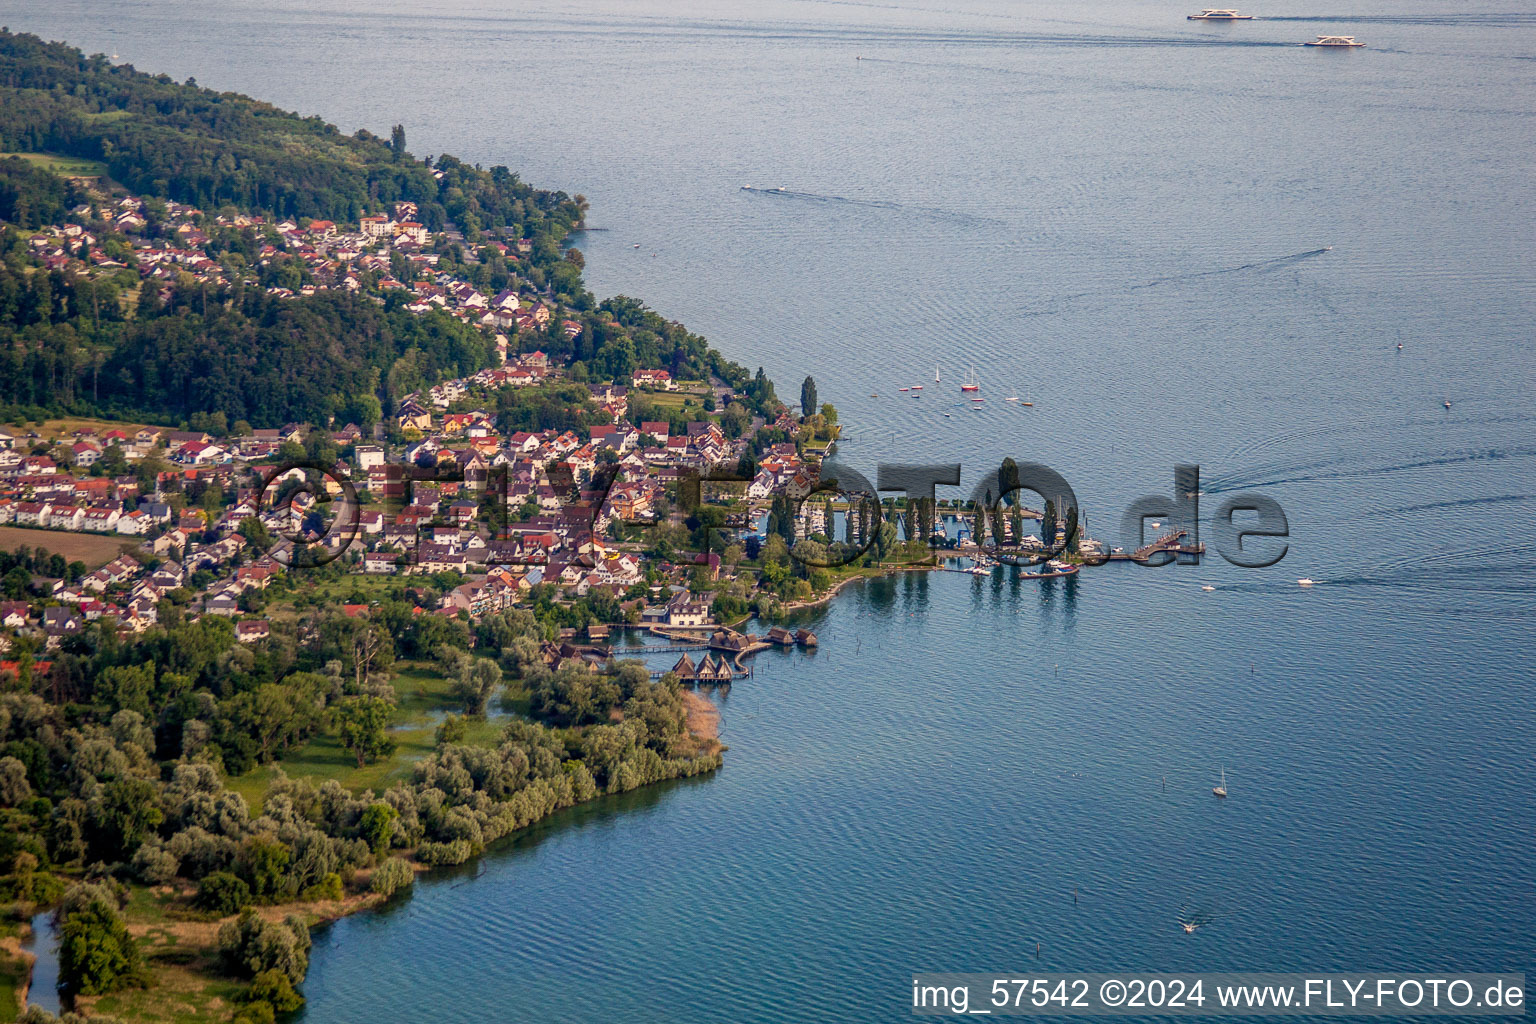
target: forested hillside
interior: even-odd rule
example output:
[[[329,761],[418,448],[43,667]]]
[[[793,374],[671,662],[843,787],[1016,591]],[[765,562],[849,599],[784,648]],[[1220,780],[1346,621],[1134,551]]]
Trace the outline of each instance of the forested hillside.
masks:
[[[114,296],[105,304],[116,319],[96,321],[91,315],[95,286],[40,272],[26,273],[0,262],[0,341],[10,332],[17,343],[0,346],[0,402],[14,408],[137,414],[175,422],[198,412],[222,412],[231,424],[243,419],[258,429],[291,421],[325,424],[332,419],[370,424],[380,417],[380,376],[408,354],[414,373],[396,382],[407,389],[432,380],[472,372],[488,361],[485,334],[442,314],[416,316],[398,309],[388,310],[359,297],[333,291],[299,299],[281,299],[250,288],[212,297],[203,313],[203,297],[198,291],[171,291],[166,301],[142,304],[132,320],[121,318]],[[42,310],[53,308],[53,322],[43,320]]]
[[[622,296],[600,305],[582,283],[582,255],[563,244],[584,215],[584,199],[530,187],[505,166],[482,170],[445,155],[427,162],[410,157],[398,125],[389,140],[361,131],[349,137],[331,125],[242,96],[175,82],[32,36],[0,30],[0,152],[25,155],[0,159],[0,419],[72,414],[181,420],[198,413],[220,413],[258,428],[293,421],[370,423],[415,389],[480,369],[494,358],[489,332],[470,317],[413,307],[432,279],[460,281],[490,296],[511,287],[552,315],[538,327],[508,329],[514,348],[537,348],[606,379],[623,379],[638,366],[662,367],[694,379],[712,374],[771,399],[771,386],[725,360],[697,335]],[[343,282],[316,280],[277,223],[333,222],[355,232],[359,216],[390,210],[397,203],[414,203],[413,217],[430,235],[415,251],[431,256],[430,269],[393,251],[387,263]],[[106,170],[104,180],[65,179],[47,169],[70,160]],[[123,228],[115,188],[144,199],[139,224]],[[136,259],[149,247],[178,254],[152,268]],[[67,219],[87,232],[68,236],[59,226]],[[192,271],[165,272],[188,261]]]
[[[349,137],[317,117],[303,117],[234,93],[221,93],[150,74],[29,35],[0,32],[0,149],[9,152],[52,152],[104,162],[112,179],[138,194],[160,196],[210,209],[226,204],[283,217],[316,217],[348,222],[397,199],[417,202],[425,226],[437,231],[449,218],[465,230],[520,224],[526,236],[561,235],[581,217],[576,203],[564,193],[535,190],[503,167],[483,172],[446,156],[434,162],[442,177],[389,141],[363,131]]]

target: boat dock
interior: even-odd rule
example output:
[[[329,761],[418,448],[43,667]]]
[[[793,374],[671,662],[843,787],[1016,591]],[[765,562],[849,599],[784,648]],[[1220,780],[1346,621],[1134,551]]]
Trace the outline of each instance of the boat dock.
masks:
[[[1169,533],[1132,552],[1114,551],[1105,556],[1104,561],[1132,561],[1145,564],[1156,554],[1166,552],[1177,556],[1198,556],[1204,554],[1206,546],[1202,543],[1188,544],[1183,541],[1188,536],[1187,531],[1179,530]]]

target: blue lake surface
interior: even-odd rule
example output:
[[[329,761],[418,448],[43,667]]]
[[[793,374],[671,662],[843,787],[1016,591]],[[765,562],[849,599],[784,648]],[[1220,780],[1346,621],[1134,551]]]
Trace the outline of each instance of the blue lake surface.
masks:
[[[508,842],[464,873],[436,876],[387,911],[347,919],[316,936],[306,1024],[421,1020],[755,1022],[903,1019],[914,971],[1536,969],[1536,713],[1536,326],[1536,16],[1506,3],[1265,2],[1253,23],[1201,25],[1174,3],[835,2],[295,3],[0,1],[6,24],[379,133],[402,121],[415,153],[446,151],[589,197],[594,229],[578,237],[597,293],[638,295],[795,395],[808,372],[847,425],[846,460],[872,477],[878,461],[962,461],[964,489],[1005,455],[1048,463],[1072,481],[1094,534],[1120,544],[1119,514],[1140,495],[1170,492],[1174,462],[1201,464],[1207,515],[1224,495],[1254,489],[1279,500],[1291,520],[1290,554],[1275,568],[1110,566],[1046,584],[939,573],[857,584],[810,618],[820,651],[763,655],[756,674],[720,696],[728,762],[718,774],[579,808]],[[1357,35],[1367,49],[1325,53],[1296,45],[1321,33]],[[973,410],[955,385],[974,365],[988,401]],[[1224,767],[1230,799],[1210,796]]]

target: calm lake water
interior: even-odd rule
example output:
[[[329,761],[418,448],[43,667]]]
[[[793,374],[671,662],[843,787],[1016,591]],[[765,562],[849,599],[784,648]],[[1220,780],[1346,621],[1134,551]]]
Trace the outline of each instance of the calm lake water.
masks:
[[[761,1022],[904,1019],[911,972],[1036,969],[1099,970],[1536,969],[1533,657],[1536,653],[1535,263],[1536,17],[1512,4],[1265,1],[1256,22],[1205,26],[1179,4],[766,0],[760,3],[211,3],[0,0],[6,24],[379,133],[400,120],[416,153],[447,151],[590,197],[594,230],[579,238],[598,294],[631,293],[702,331],[732,358],[767,369],[790,399],[807,372],[848,423],[847,461],[963,461],[966,485],[1005,454],[1050,463],[1076,487],[1094,533],[1119,543],[1118,514],[1139,495],[1169,491],[1174,462],[1201,463],[1208,497],[1254,488],[1282,502],[1292,522],[1291,553],[1275,569],[1110,567],[1046,585],[939,573],[863,584],[814,617],[820,652],[769,655],[721,701],[728,765],[715,776],[582,808],[515,840],[460,875],[436,877],[390,911],[345,920],[317,937],[306,1023],[423,1020]],[[1294,45],[1322,33],[1356,34],[1368,49],[1333,53]],[[972,411],[954,385],[974,365],[988,402]],[[1232,797],[1209,795],[1223,766]]]

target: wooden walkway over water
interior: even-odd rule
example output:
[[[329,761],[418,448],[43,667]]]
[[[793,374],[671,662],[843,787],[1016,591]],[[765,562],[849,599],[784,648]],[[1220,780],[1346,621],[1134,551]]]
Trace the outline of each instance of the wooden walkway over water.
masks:
[[[1188,536],[1187,531],[1175,530],[1132,552],[1114,551],[1103,560],[1108,561],[1132,561],[1144,564],[1155,555],[1166,552],[1176,556],[1197,556],[1205,554],[1205,547],[1204,543],[1188,544],[1184,543],[1184,538]]]
[[[735,676],[750,676],[752,670],[742,662],[744,657],[772,648],[773,644],[739,632],[728,627],[713,624],[706,626],[664,626],[630,627],[642,629],[651,634],[675,642],[667,645],[614,650],[616,654],[645,654],[718,652],[723,660],[729,655],[729,663]],[[652,680],[660,679],[668,670],[651,672]],[[726,635],[724,643],[716,638],[722,633]]]

